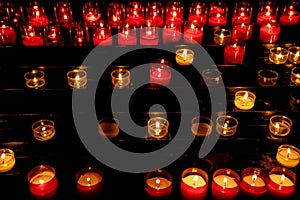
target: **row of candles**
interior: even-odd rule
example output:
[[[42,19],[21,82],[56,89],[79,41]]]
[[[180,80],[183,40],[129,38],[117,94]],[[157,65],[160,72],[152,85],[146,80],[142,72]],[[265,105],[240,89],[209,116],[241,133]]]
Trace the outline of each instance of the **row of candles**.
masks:
[[[260,168],[249,167],[242,170],[241,177],[234,170],[226,168],[222,168],[215,171],[212,176],[211,187],[211,194],[214,199],[221,200],[231,200],[236,198],[239,193],[245,198],[256,199],[263,197],[267,193],[275,199],[287,199],[292,196],[295,190],[296,180],[296,174],[290,169],[283,167],[275,167],[270,170],[269,175]],[[29,189],[33,197],[37,199],[51,199],[57,194],[58,188],[58,181],[55,170],[52,166],[46,165],[41,165],[33,168],[28,172],[27,176],[29,184]],[[181,174],[180,191],[183,199],[187,200],[206,199],[209,182],[209,175],[203,170],[196,167],[192,167],[184,170]],[[102,194],[104,174],[100,169],[93,167],[82,168],[76,175],[77,189],[78,193],[84,197],[96,197]],[[158,198],[171,196],[172,190],[172,177],[171,173],[164,169],[160,169],[146,173],[144,190],[149,196]],[[0,149],[1,158],[0,169],[2,173],[10,170],[14,167],[15,161],[14,152],[9,149]],[[287,147],[283,145],[278,148],[277,159],[280,164],[286,161],[282,158],[280,152]],[[295,156],[291,153],[284,158],[291,159]],[[300,162],[298,158],[297,163]]]

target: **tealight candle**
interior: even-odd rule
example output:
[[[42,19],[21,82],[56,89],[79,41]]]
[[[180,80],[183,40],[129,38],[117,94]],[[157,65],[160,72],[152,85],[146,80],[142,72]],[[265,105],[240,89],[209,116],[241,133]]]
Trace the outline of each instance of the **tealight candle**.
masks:
[[[240,185],[240,193],[244,200],[245,199],[259,199],[263,197],[266,194],[267,190],[267,185],[269,181],[269,179],[268,175],[264,171],[259,168],[254,168],[250,167],[243,170],[241,175],[242,179]]]
[[[296,174],[292,171],[286,168],[280,167],[274,167],[269,173],[269,180],[270,180],[267,186],[269,196],[273,199],[289,199],[293,194],[295,190],[296,178]]]
[[[276,137],[282,137],[288,135],[293,124],[291,119],[285,116],[281,115],[275,115],[270,118],[269,126],[269,130],[272,135]]]
[[[155,171],[147,173],[145,180],[146,184],[145,185],[145,190],[148,195],[155,198],[162,198],[169,197],[172,191],[172,178],[171,174],[168,171],[160,169]]]
[[[278,22],[274,21],[269,21],[265,23],[263,23],[261,24],[260,29],[259,40],[264,43],[276,43],[278,40],[279,35],[281,30],[280,25]]]
[[[54,168],[50,166],[46,165],[40,165],[30,170],[27,176],[29,184],[29,188],[31,193],[34,198],[39,199],[51,199],[56,195],[58,188],[58,181],[56,176],[56,172]]]
[[[131,26],[134,25],[138,27],[140,27],[144,22],[144,6],[142,2],[135,1],[133,2],[129,2],[126,8],[127,17],[127,21]]]
[[[170,62],[164,59],[159,59],[161,60],[157,60],[157,62],[150,65],[150,83],[152,87],[159,85],[165,86],[169,85],[169,84],[171,80],[171,73]]]
[[[218,30],[214,31],[214,40],[215,44],[222,45],[229,44],[231,39],[231,32],[229,30],[223,29]]]
[[[239,23],[251,24],[250,23],[252,15],[252,7],[250,3],[248,2],[240,1],[242,2],[236,2],[235,5],[233,13],[232,22],[232,24]]]
[[[181,37],[181,26],[179,26],[173,23],[169,24],[169,25],[167,24],[165,25],[162,31],[162,34],[163,44],[174,43],[179,42]]]
[[[196,21],[202,26],[206,25],[207,17],[208,8],[207,3],[203,2],[191,2],[189,6],[189,10],[188,21]]]
[[[148,123],[148,132],[149,136],[155,139],[160,139],[166,137],[168,133],[169,123],[167,119],[160,117],[153,117],[149,119],[147,125]]]
[[[92,23],[99,20],[102,15],[100,11],[99,4],[98,2],[94,1],[88,1],[86,2],[85,2],[82,9],[83,17],[84,20],[89,23]]]
[[[236,131],[238,124],[238,120],[231,116],[227,115],[225,116],[221,116],[217,117],[216,122],[216,129],[219,134],[225,137],[229,137],[234,135],[236,132]]]
[[[46,15],[44,10],[44,6],[43,5],[39,5],[37,1],[33,1],[30,3],[30,7],[27,8],[28,18],[28,22],[29,26],[37,27],[42,26],[47,26],[49,21],[47,16]]]
[[[184,41],[189,44],[200,44],[202,43],[203,33],[203,26],[196,21],[186,21],[184,24]]]
[[[205,199],[207,193],[208,183],[208,178],[209,180],[207,173],[201,169],[197,168],[188,168],[183,171],[181,177],[181,181],[180,185],[181,191],[181,195],[184,200],[201,200]]]
[[[242,90],[235,93],[235,98],[234,103],[236,107],[242,110],[249,110],[254,106],[256,97],[254,94],[254,93],[248,91]]]
[[[164,25],[164,7],[162,3],[161,2],[157,2],[153,1],[155,2],[148,2],[146,6],[146,19],[149,20],[153,20],[159,27],[163,27]]]
[[[92,167],[88,167],[81,170],[76,174],[77,188],[78,193],[83,197],[87,198],[96,197],[100,195],[102,191],[103,185],[103,174],[99,169]]]
[[[110,27],[106,25],[104,21],[101,20],[95,24],[98,24],[93,26],[93,43],[96,47],[97,45],[101,46],[105,46],[112,45],[112,36]]]
[[[68,83],[71,88],[85,88],[87,84],[87,74],[85,70],[79,69],[76,69],[69,71],[67,74]]]
[[[41,29],[37,27],[29,26],[23,26],[22,30],[21,28],[22,36],[22,41],[24,46],[42,46],[44,45],[44,41],[42,35]]]
[[[257,17],[257,25],[259,26],[264,22],[273,21],[271,20],[276,20],[277,17],[278,7],[276,4],[276,2],[268,1],[261,1],[263,2],[259,2],[259,7]]]
[[[100,135],[104,136],[108,138],[112,138],[116,137],[119,133],[119,121],[117,119],[113,118],[104,118],[100,120],[98,124],[99,126],[99,131]]]
[[[193,62],[194,56],[194,52],[192,50],[188,49],[178,49],[176,52],[176,60],[177,64],[181,65],[182,66],[191,65]]]
[[[214,86],[218,85],[221,78],[222,74],[218,69],[204,69],[201,74],[203,78],[206,85],[209,86]]]
[[[240,45],[236,44],[230,45],[228,43],[224,49],[224,64],[243,64],[244,57],[245,53],[246,46],[244,45]]]
[[[0,36],[1,40],[0,41],[0,45],[15,44],[16,40],[16,33],[12,26],[6,25],[5,24],[5,23],[0,22]]]
[[[215,2],[212,2],[210,5],[209,15],[208,20],[208,25],[211,26],[225,26],[227,22],[228,7],[227,7],[226,3],[219,1]]]
[[[290,104],[292,108],[296,109],[300,109],[300,92],[296,90],[295,90],[291,92],[290,95]]]
[[[6,172],[11,170],[14,167],[15,163],[15,159],[14,152],[10,149],[0,149],[0,173]]]
[[[224,168],[216,170],[213,174],[213,178],[211,188],[212,193],[212,197],[217,200],[232,200],[236,198],[238,194],[239,190],[240,178],[238,174],[234,171],[230,169]]]
[[[297,25],[299,22],[300,13],[299,12],[299,2],[295,1],[292,1],[289,5],[285,5],[284,8],[282,15],[280,17],[280,21],[281,25],[289,25],[287,26]]]
[[[192,123],[191,130],[194,135],[200,137],[204,137],[210,135],[212,131],[212,127],[213,123],[211,119],[207,117],[203,116],[197,116],[192,119]]]
[[[231,38],[233,43],[237,43],[242,44],[246,41],[247,41],[251,38],[252,34],[253,27],[253,23],[246,24],[244,23],[234,23],[232,27],[232,38]]]
[[[125,18],[125,5],[123,3],[119,2],[110,2],[108,3],[107,12],[108,24],[113,28],[117,28],[122,22]]]
[[[269,59],[272,63],[277,64],[283,64],[287,61],[289,52],[288,51],[287,49],[280,47],[274,47],[270,49]]]
[[[300,156],[300,151],[297,147],[290,145],[283,144],[285,145],[279,145],[278,150],[276,156],[277,162],[281,165],[285,167],[292,168],[297,166],[299,162]]]
[[[278,73],[276,71],[267,69],[262,69],[258,71],[258,81],[259,85],[264,86],[275,86],[277,82],[278,77]]]
[[[43,120],[39,120],[35,122],[32,124],[32,128],[33,134],[36,139],[40,141],[45,141],[49,140],[55,135],[55,131],[54,122],[52,120],[48,120],[44,119]]]
[[[145,24],[141,27],[140,32],[140,45],[158,45],[159,41],[159,30],[157,26],[158,26],[155,21],[149,20],[145,20]]]
[[[39,70],[34,70],[27,72],[24,74],[25,82],[28,88],[32,88],[36,89],[41,88],[45,85],[45,73],[43,71]]]
[[[291,83],[292,85],[296,85],[296,86],[300,85],[300,67],[295,67],[291,69],[291,72],[290,77]]]
[[[136,45],[137,43],[137,37],[136,30],[135,26],[131,26],[127,23],[124,23],[119,30],[118,37],[118,45],[122,46],[131,45]]]
[[[298,46],[294,46],[296,47],[291,47],[288,49],[289,53],[288,59],[291,63],[295,64],[299,64],[300,62],[300,47]]]
[[[112,83],[115,88],[123,88],[129,86],[130,82],[130,71],[129,71],[125,69],[117,69],[111,72],[111,77]]]

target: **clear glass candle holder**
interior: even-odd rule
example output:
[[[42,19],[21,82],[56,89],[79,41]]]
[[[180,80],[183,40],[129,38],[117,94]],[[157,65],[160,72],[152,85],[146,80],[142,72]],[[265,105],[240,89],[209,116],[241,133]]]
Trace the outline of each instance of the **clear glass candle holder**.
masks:
[[[278,12],[278,7],[277,2],[273,1],[260,1],[258,7],[258,12],[256,20],[257,25],[260,26],[263,22],[267,22],[271,21],[276,20]]]
[[[226,26],[227,23],[228,7],[226,3],[221,1],[214,1],[216,2],[211,2],[210,5],[208,20],[208,25],[211,26]]]
[[[243,90],[242,90],[235,93],[235,98],[234,103],[236,107],[242,110],[249,110],[253,108],[254,106],[256,97],[255,94],[249,91]]]
[[[147,125],[148,123],[148,133],[150,137],[157,139],[161,139],[166,137],[168,133],[169,123],[167,119],[160,117],[153,117],[149,119]]]
[[[287,49],[280,47],[274,47],[270,49],[269,58],[270,61],[275,64],[285,64],[288,58],[289,53]]]
[[[299,108],[300,110],[300,91],[295,90],[291,92],[290,95],[290,106],[293,108],[298,110]]]
[[[292,168],[297,166],[299,162],[300,158],[300,150],[296,147],[291,145],[283,144],[278,147],[278,150],[276,156],[277,162],[281,165],[285,167]]]
[[[126,6],[126,19],[130,26],[136,25],[134,26],[139,27],[144,23],[145,18],[144,17],[144,4],[142,2],[136,1],[131,1],[133,2],[129,2]]]
[[[231,116],[227,115],[225,116],[221,116],[217,117],[216,122],[216,129],[218,133],[222,136],[227,137],[233,136],[236,132],[238,124],[238,120]]]
[[[45,80],[45,73],[43,71],[39,70],[31,70],[33,71],[29,71],[24,74],[25,82],[28,88],[31,88],[36,89],[44,87],[46,81]]]
[[[32,1],[28,4],[30,5],[26,8],[28,20],[28,24],[29,26],[38,27],[43,26],[47,26],[49,22],[49,20],[45,12],[45,10],[43,4],[39,2],[35,1]]]
[[[112,118],[108,117],[100,120],[98,124],[99,124],[99,131],[100,135],[104,136],[108,138],[112,138],[116,137],[119,133],[119,122],[116,118]]]
[[[161,2],[157,2],[156,1],[152,2],[148,2],[146,5],[146,19],[149,20],[153,20],[156,24],[157,22],[158,27],[163,27],[165,23],[165,19],[164,14],[165,14],[164,10],[164,6]]]
[[[290,62],[294,64],[299,64],[300,62],[300,47],[298,46],[293,46],[295,47],[291,47],[288,49],[289,53],[288,59],[289,61]]]
[[[293,26],[298,24],[299,23],[300,11],[300,5],[298,1],[290,1],[289,3],[285,5],[281,16],[280,17],[280,21],[281,25],[289,26]]]
[[[65,25],[69,24],[73,22],[73,13],[72,9],[71,2],[63,1],[61,2],[57,2],[54,6],[54,11],[56,22],[59,24]]]
[[[0,149],[0,173],[2,173],[10,171],[14,166],[16,161],[15,159],[14,152],[10,149],[3,148],[5,149]]]
[[[183,38],[184,36],[184,41],[189,44],[202,44],[203,32],[203,25],[199,23],[197,22],[199,21],[186,21],[184,24],[184,33]]]
[[[166,23],[167,25],[172,24],[172,23],[178,26],[181,26],[183,22],[184,7],[182,2],[178,1],[170,1],[169,3],[168,1],[165,8],[166,12],[166,19],[165,17]]]
[[[289,134],[293,123],[291,119],[285,116],[281,115],[275,115],[270,118],[269,126],[269,130],[272,135],[273,136],[277,137],[281,137],[285,136]]]
[[[291,69],[290,79],[291,83],[291,85],[294,85],[299,86],[300,84],[300,67],[295,67]]]
[[[77,88],[77,89],[81,88],[85,88],[87,84],[87,72],[85,70],[79,69],[73,69],[75,70],[70,70],[67,74],[68,83],[71,88]]]
[[[120,2],[110,2],[109,4],[108,2],[107,13],[107,17],[109,26],[113,27],[111,28],[116,28],[121,25],[122,22],[125,18],[125,4],[124,4]]]
[[[202,25],[200,26],[205,26],[207,21],[208,7],[207,3],[206,2],[198,1],[199,2],[194,2],[190,3],[189,8],[189,9],[188,21],[198,21],[196,22]]]
[[[22,42],[24,46],[43,46],[44,44],[43,29],[39,27],[36,27],[24,25],[21,29],[22,38]]]
[[[215,44],[221,45],[225,45],[230,43],[231,39],[231,31],[225,29],[222,29],[214,31],[214,40]]]
[[[98,2],[96,1],[88,1],[84,3],[82,10],[83,18],[87,23],[92,24],[92,23],[97,21],[101,19],[102,14],[100,10],[100,6]]]
[[[278,73],[276,71],[268,69],[262,69],[258,71],[258,84],[262,86],[275,86],[277,82],[278,78]]]
[[[159,41],[159,34],[158,23],[157,25],[156,21],[150,20],[145,20],[145,21],[140,30],[140,45],[147,45],[145,46],[154,45],[158,45]]]
[[[202,137],[209,136],[211,134],[212,130],[213,123],[211,119],[207,117],[203,116],[197,116],[193,118],[191,124],[191,130],[194,135],[198,137]]]
[[[14,45],[16,42],[16,32],[12,25],[6,21],[0,21],[0,46],[3,45]]]
[[[194,57],[194,51],[193,51],[190,49],[179,49],[177,50],[176,51],[176,57],[175,57],[177,64],[181,65],[182,66],[191,65],[193,63]]]
[[[153,198],[165,198],[170,196],[172,192],[172,177],[171,173],[163,169],[160,169],[150,172],[147,173],[145,179],[145,190],[148,195]]]
[[[47,27],[46,34],[45,43],[46,41],[46,46],[63,46],[64,44],[64,38],[62,34],[61,33],[60,25],[51,25]]]
[[[203,78],[206,85],[209,86],[214,86],[218,85],[221,78],[222,74],[219,70],[215,69],[204,69],[201,74]]]
[[[252,15],[252,10],[253,10],[252,6],[249,2],[243,1],[238,1],[240,2],[235,2],[233,14],[232,20],[232,24],[239,23],[250,24]]]
[[[125,69],[117,69],[111,72],[111,77],[112,83],[115,88],[121,88],[128,87],[130,83],[130,71],[129,71]]]
[[[54,121],[46,119],[41,119],[43,120],[39,120],[33,123],[32,126],[33,135],[35,138],[36,139],[40,141],[46,141],[52,139],[55,134],[55,130]]]
[[[260,30],[259,37],[260,42],[265,43],[276,43],[278,40],[281,30],[280,23],[274,20],[270,21],[264,22],[262,22],[260,26]]]

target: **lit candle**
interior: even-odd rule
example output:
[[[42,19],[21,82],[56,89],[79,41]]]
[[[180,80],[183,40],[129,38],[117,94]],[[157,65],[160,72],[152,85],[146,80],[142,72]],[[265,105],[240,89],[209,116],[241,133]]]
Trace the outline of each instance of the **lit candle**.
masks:
[[[194,56],[194,52],[192,50],[188,49],[178,49],[176,52],[176,60],[177,64],[181,65],[182,66],[191,65],[193,62]]]
[[[269,130],[272,135],[272,136],[279,137],[283,137],[289,134],[291,129],[292,125],[293,124],[291,119],[285,116],[281,115],[275,115],[270,118],[269,126]]]
[[[148,120],[148,133],[152,138],[159,139],[163,138],[167,136],[168,132],[169,123],[167,119],[160,117],[153,117]]]
[[[296,86],[300,85],[300,67],[295,67],[291,69],[290,80],[291,80],[291,84],[296,85]]]
[[[268,2],[260,2],[259,5],[260,7],[257,16],[257,25],[259,26],[264,22],[266,22],[276,20],[278,8],[276,4],[276,2],[266,1]]]
[[[194,2],[190,4],[189,10],[188,21],[196,21],[202,26],[206,25],[207,17],[207,4],[203,2]]]
[[[113,118],[104,118],[100,120],[98,124],[99,126],[99,131],[100,135],[104,136],[108,138],[112,138],[116,137],[119,133],[119,121],[117,119]]]
[[[83,11],[83,19],[88,22],[91,23],[99,20],[102,14],[100,13],[99,4],[98,2],[93,1],[89,1],[84,3],[82,11]]]
[[[281,47],[273,47],[271,48],[270,49],[269,59],[272,63],[277,64],[283,64],[287,61],[289,53],[290,52],[286,49]]]
[[[111,75],[112,83],[115,88],[123,88],[129,86],[130,82],[130,71],[129,71],[125,69],[117,69],[113,71],[112,71]]]
[[[241,43],[243,43],[251,38],[253,27],[253,23],[246,24],[244,23],[234,23],[232,29],[232,42]]]
[[[175,24],[177,26],[181,26],[183,21],[183,14],[184,10],[183,3],[179,1],[170,1],[172,2],[168,2],[166,6],[166,23],[167,25],[171,23]]]
[[[53,167],[45,165],[41,165],[32,169],[28,174],[29,188],[31,193],[34,198],[39,199],[51,199],[56,195],[58,188],[58,182],[55,174],[55,170]]]
[[[214,40],[215,44],[222,45],[229,44],[231,39],[231,32],[225,29],[222,29],[214,31]]]
[[[226,4],[221,2],[217,2],[215,6],[214,3],[211,4],[209,14],[208,25],[211,26],[225,26],[227,22],[227,15],[228,9]]]
[[[15,44],[16,40],[16,33],[14,29],[10,26],[5,26],[7,25],[4,24],[0,25],[0,45]]]
[[[65,25],[72,22],[73,18],[72,13],[72,7],[70,2],[66,2],[62,1],[64,2],[57,2],[54,7],[54,10],[56,21],[57,22]]]
[[[36,139],[40,141],[46,141],[51,139],[55,134],[54,122],[51,120],[39,120],[35,122],[34,122],[32,126],[32,128],[33,134]]]
[[[299,162],[300,156],[300,150],[294,146],[290,145],[279,145],[277,153],[276,158],[279,164],[283,165],[281,166],[292,168],[297,166]]]
[[[202,137],[210,135],[212,131],[212,127],[213,123],[211,119],[207,117],[203,116],[197,116],[192,119],[192,123],[191,130],[194,135],[200,137]]]
[[[6,172],[11,170],[14,167],[15,163],[15,159],[14,152],[12,150],[8,149],[0,149],[0,173]]]
[[[162,3],[160,2],[149,2],[147,3],[146,12],[146,19],[149,20],[153,20],[159,27],[163,27],[164,25],[164,7]]]
[[[44,43],[43,38],[41,34],[38,29],[31,26],[27,26],[29,27],[24,27],[24,32],[22,33],[22,37],[23,45],[26,46],[43,46]]]
[[[180,187],[181,189],[181,195],[183,199],[188,200],[200,200],[205,199],[207,193],[208,183],[208,176],[206,172],[198,168],[188,168],[182,172],[181,179]]]
[[[71,88],[77,88],[75,89],[81,88],[85,88],[87,84],[87,74],[85,70],[79,69],[76,69],[69,71],[67,74],[68,83]]]
[[[236,131],[238,124],[238,120],[231,116],[227,115],[225,116],[221,116],[217,117],[216,122],[216,129],[219,134],[225,137],[229,137],[234,135],[236,132]]]
[[[144,22],[144,7],[142,3],[140,2],[129,2],[129,3],[126,9],[127,11],[127,21],[130,25],[134,25],[133,24],[138,27],[140,27]]]
[[[234,44],[232,45],[226,45],[226,47],[224,49],[224,64],[233,64],[235,65],[240,64],[240,66],[243,62],[245,53],[245,45],[240,45]]]
[[[123,3],[119,2],[108,2],[107,12],[107,16],[108,24],[113,28],[117,28],[125,18],[125,5]]]
[[[252,92],[241,90],[243,91],[240,91],[236,92],[235,97],[234,103],[236,107],[242,110],[249,110],[254,106],[256,97]]]
[[[291,47],[287,50],[289,51],[289,56],[288,58],[291,63],[295,64],[299,64],[300,62],[300,47],[298,46],[293,46],[295,47]]]
[[[186,21],[184,25],[184,41],[187,43],[191,44],[195,44],[199,43],[200,44],[202,43],[203,33],[203,27],[196,21],[192,21],[194,22]]]
[[[103,184],[103,174],[99,169],[91,167],[89,167],[81,170],[76,174],[77,186],[77,190],[79,194],[83,197],[96,197],[100,195],[102,190]]]
[[[291,2],[291,4],[284,7],[284,10],[281,16],[280,17],[280,21],[281,25],[297,25],[299,22],[300,13],[299,12],[297,9],[298,5],[299,4],[295,2]]]
[[[172,191],[172,177],[170,173],[165,170],[160,170],[162,169],[147,173],[145,180],[146,184],[145,185],[145,190],[148,195],[152,197],[159,198],[169,197]]]
[[[25,82],[28,88],[35,89],[42,88],[45,84],[45,73],[43,71],[39,70],[33,70],[28,72],[27,72],[24,74]]]
[[[173,43],[179,42],[181,37],[181,27],[176,25],[177,24],[172,23],[169,25],[165,25],[165,26],[162,31],[162,36],[163,42],[164,44]]]
[[[31,8],[28,9],[30,9],[29,13],[30,13],[28,17],[29,22],[29,26],[37,27],[42,26],[47,26],[48,24],[48,18],[44,12],[44,10],[43,6],[35,5]],[[36,2],[35,3],[36,5]]]
[[[278,39],[280,32],[280,24],[278,22],[274,21],[270,21],[267,23],[263,23],[260,27],[260,31],[259,38],[261,42],[266,43],[276,43]]]
[[[101,22],[97,25],[99,26],[94,27],[93,34],[93,43],[96,47],[97,45],[101,46],[105,46],[112,45],[112,38],[111,31],[109,27],[105,26],[103,22]]]
[[[159,37],[158,30],[156,23],[151,20],[146,20],[144,25],[141,27],[140,32],[140,45],[158,45],[159,41]]]
[[[167,61],[163,59],[162,59],[157,62],[158,63],[151,64],[150,73],[150,83],[152,87],[156,86],[157,84],[160,85],[166,86],[169,85],[171,78],[171,69],[169,65],[171,64]]]
[[[137,41],[136,31],[135,27],[129,27],[131,26],[127,23],[126,23],[121,30],[122,31],[118,33],[118,44],[121,45],[136,45]]]

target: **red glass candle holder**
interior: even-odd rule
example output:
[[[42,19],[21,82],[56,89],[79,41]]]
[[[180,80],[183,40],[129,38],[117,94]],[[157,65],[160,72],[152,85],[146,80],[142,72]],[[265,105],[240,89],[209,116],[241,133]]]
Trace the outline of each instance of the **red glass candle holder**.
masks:
[[[98,45],[102,46],[105,46],[112,45],[112,35],[110,26],[108,26],[106,22],[102,20],[101,20],[95,24],[93,28],[93,43],[96,47]]]
[[[197,21],[197,23],[204,25],[202,26],[206,25],[207,17],[208,8],[207,3],[203,2],[194,2],[189,5],[189,10],[188,21]]]
[[[217,200],[232,200],[236,198],[238,194],[239,190],[240,178],[238,174],[234,171],[230,169],[225,168],[221,168],[223,169],[216,170],[213,175],[213,178],[211,187],[212,193],[212,197]]]
[[[232,24],[239,23],[250,24],[252,15],[252,11],[253,9],[250,3],[248,2],[236,2],[235,5],[233,13],[232,22]]]
[[[201,169],[197,168],[188,168],[183,171],[181,175],[181,181],[180,185],[181,191],[181,195],[184,200],[201,200],[205,199],[207,192],[209,179],[207,173]]]
[[[10,23],[18,26],[25,22],[25,19],[23,10],[22,6],[18,3],[5,2],[1,2],[0,4],[1,16],[1,20],[7,21]]]
[[[268,190],[268,195],[274,199],[289,199],[293,194],[295,190],[296,178],[296,174],[292,171],[289,169],[281,167],[274,167],[269,173],[269,182],[267,186]]]
[[[27,12],[28,22],[29,26],[37,27],[42,26],[47,26],[49,22],[48,18],[45,12],[44,7],[43,5],[35,1],[31,2],[30,1],[29,7],[26,8]]]
[[[164,25],[164,7],[162,3],[160,2],[148,2],[146,6],[146,19],[151,20],[152,20],[156,23],[157,23],[159,27],[163,27]]]
[[[297,25],[299,22],[300,13],[299,2],[297,1],[293,1],[289,4],[284,6],[284,9],[281,16],[280,17],[280,21],[281,25]]]
[[[210,7],[208,19],[208,25],[211,26],[225,26],[227,23],[228,7],[225,2],[217,1],[219,2],[214,2],[210,3]]]
[[[240,194],[242,195],[243,199],[259,199],[263,197],[267,192],[267,185],[269,181],[269,179],[268,174],[267,174],[262,170],[258,168],[254,168],[250,167],[243,170],[241,176],[242,176],[242,180],[240,184]]]
[[[168,86],[171,80],[171,63],[168,61],[164,59],[159,59],[155,61],[153,62],[155,63],[150,64],[150,83],[152,87],[155,87],[160,85],[164,86]]]
[[[0,21],[0,45],[14,45],[16,42],[16,32],[14,28],[8,22]]]
[[[135,25],[131,26],[127,21],[124,21],[118,29],[118,45],[125,46],[132,45],[136,45],[137,43],[137,38],[136,27]]]
[[[253,27],[253,23],[248,24],[242,23],[234,23],[232,26],[232,37],[231,39],[233,43],[245,43],[245,41],[251,40],[250,39],[252,35]]]
[[[51,199],[56,195],[58,188],[58,181],[56,176],[56,172],[54,168],[50,166],[46,165],[42,165],[35,167],[28,173],[27,177],[29,184],[29,188],[31,193],[34,198],[39,199]]]
[[[224,64],[235,64],[233,65],[239,64],[243,64],[243,60],[244,60],[246,46],[245,45],[235,44],[226,45],[226,47],[224,49]]]
[[[73,22],[70,29],[70,35],[71,45],[74,46],[86,46],[88,45],[90,40],[89,36],[88,27],[86,23],[82,22]]]
[[[260,27],[260,31],[259,38],[260,42],[265,43],[276,43],[278,41],[279,35],[281,30],[280,23],[276,21],[269,21],[267,22],[263,22]]]
[[[125,5],[123,3],[117,2],[112,2],[108,4],[107,12],[108,24],[110,26],[113,28],[116,28],[121,25],[122,22],[125,18]]]
[[[267,22],[276,20],[278,12],[278,7],[276,2],[274,1],[261,1],[263,2],[259,2],[259,6],[258,11],[256,22],[259,27],[263,22]]]
[[[172,189],[172,178],[171,174],[168,171],[160,169],[155,171],[147,173],[145,180],[146,184],[145,185],[145,190],[148,195],[155,198],[163,198],[168,197],[171,195]]]
[[[127,6],[126,7],[126,19],[130,26],[134,26],[139,27],[144,23],[144,6],[142,2],[129,2]]]
[[[73,15],[71,3],[69,2],[57,2],[54,7],[54,11],[55,17],[57,23],[65,25],[68,24],[72,23],[73,19]]]
[[[77,188],[78,193],[83,197],[88,198],[96,197],[100,196],[102,191],[103,185],[103,173],[99,169],[92,167],[89,167],[82,169],[76,174]]]
[[[184,8],[182,3],[180,2],[175,1],[171,1],[166,4],[166,25],[175,24],[177,26],[178,26],[182,25],[183,21]]]
[[[172,23],[173,24],[166,24],[164,27],[162,31],[162,39],[164,44],[172,43],[176,43],[180,41],[182,33],[181,32],[181,24],[180,26]]]
[[[58,25],[51,25],[47,27],[46,34],[45,43],[46,41],[46,46],[63,46],[64,44],[64,39],[62,34],[61,33],[60,26]]]
[[[82,9],[83,17],[84,21],[88,22],[90,24],[97,21],[102,17],[102,12],[101,14],[99,3],[96,1],[87,1],[89,2],[85,2]]]
[[[184,41],[189,44],[200,44],[202,43],[203,33],[203,28],[202,24],[195,20],[196,21],[186,21],[184,24]]]
[[[156,21],[149,20],[145,20],[144,24],[143,25],[140,30],[140,45],[158,45],[159,41],[159,32],[158,25],[156,22]]]
[[[22,41],[24,46],[42,46],[44,45],[43,30],[42,28],[38,27],[29,26],[25,25],[26,26],[22,26],[21,32],[22,36]]]

